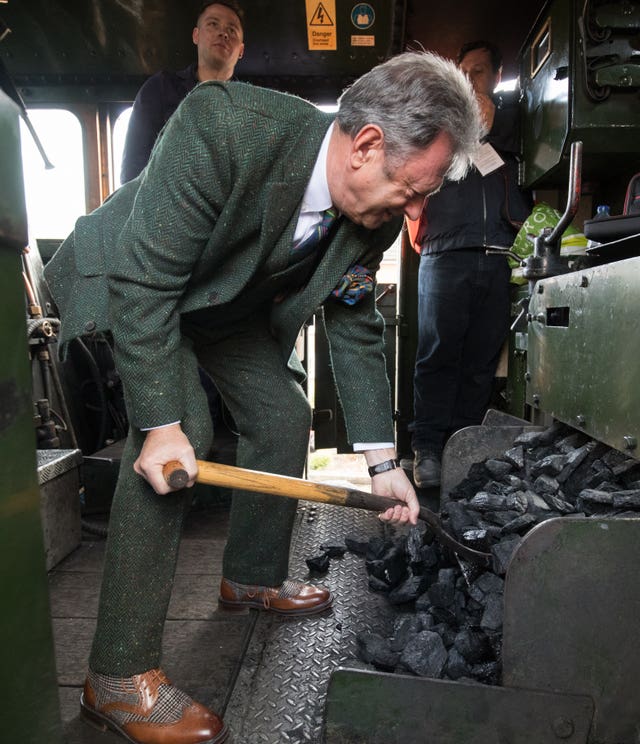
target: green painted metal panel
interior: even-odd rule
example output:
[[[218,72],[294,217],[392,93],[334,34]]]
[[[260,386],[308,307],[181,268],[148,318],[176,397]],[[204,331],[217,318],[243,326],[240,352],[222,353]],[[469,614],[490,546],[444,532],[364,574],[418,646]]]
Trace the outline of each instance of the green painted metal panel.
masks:
[[[4,309],[0,317],[0,336],[3,352],[0,357],[0,573],[2,663],[0,667],[0,688],[2,692],[2,741],[30,744],[57,744],[62,741],[42,532],[32,408],[24,293],[21,274],[20,250],[26,243],[26,214],[22,184],[17,106],[0,92],[0,199],[0,292]]]
[[[593,700],[595,712],[589,738],[590,744],[632,744],[638,741],[638,709],[640,705],[640,688],[637,683],[640,651],[637,641],[638,609],[640,602],[640,585],[637,580],[637,567],[640,560],[640,519],[595,519],[563,518],[549,520],[537,526],[527,534],[513,556],[507,572],[504,599],[503,662],[503,684],[512,687],[532,687],[540,690],[585,695]]]
[[[640,167],[640,106],[638,102],[638,86],[633,84],[637,77],[632,71],[637,67],[634,37],[638,30],[624,27],[624,16],[621,11],[608,18],[609,23],[619,17],[618,27],[607,29],[608,36],[600,42],[592,39],[594,22],[588,11],[590,3],[583,0],[550,0],[544,7],[523,46],[520,57],[520,75],[523,94],[523,180],[526,186],[564,187],[567,179],[567,159],[572,141],[584,142],[583,179],[608,178],[616,171],[625,180]],[[619,84],[608,87],[598,85],[598,79],[604,76],[610,81],[615,78]],[[627,80],[617,67],[627,62]]]
[[[487,744],[586,744],[593,711],[590,698],[565,695],[528,689],[514,689],[358,670],[340,669],[332,674],[326,702],[324,744]]]
[[[640,258],[636,257],[548,279],[538,282],[530,303],[531,320],[528,331],[528,373],[530,377],[526,401],[535,408],[546,412],[559,419],[616,448],[638,457],[637,443],[640,439],[640,386],[637,379],[640,366],[640,335],[637,328],[637,314],[640,310]]]

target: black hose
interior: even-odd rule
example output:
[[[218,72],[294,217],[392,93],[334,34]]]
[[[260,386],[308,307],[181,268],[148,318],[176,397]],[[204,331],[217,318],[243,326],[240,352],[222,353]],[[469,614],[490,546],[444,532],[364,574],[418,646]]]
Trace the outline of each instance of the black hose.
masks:
[[[81,523],[82,529],[89,533],[105,538],[108,536],[108,527],[92,522],[85,519],[81,519]]]

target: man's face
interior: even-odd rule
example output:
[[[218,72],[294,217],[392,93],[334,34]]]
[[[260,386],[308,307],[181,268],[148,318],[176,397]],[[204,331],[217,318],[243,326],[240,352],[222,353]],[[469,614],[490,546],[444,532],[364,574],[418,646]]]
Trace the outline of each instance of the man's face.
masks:
[[[374,229],[396,217],[405,215],[414,220],[419,218],[426,197],[439,189],[450,166],[452,158],[452,148],[449,136],[441,132],[428,148],[415,151],[409,159],[392,167],[385,156],[383,148],[372,148],[365,153],[360,164],[345,174],[339,199],[333,200],[337,207],[352,221],[369,229]]]
[[[491,62],[491,56],[489,51],[485,49],[479,48],[468,52],[460,62],[459,67],[464,74],[468,77],[474,89],[477,94],[491,95],[500,81],[500,71],[494,72]]]
[[[242,25],[236,13],[228,7],[218,4],[212,4],[203,11],[193,32],[193,42],[198,48],[198,55],[199,63],[215,69],[224,69],[228,71],[228,77],[232,76],[236,63],[242,56],[244,50]]]

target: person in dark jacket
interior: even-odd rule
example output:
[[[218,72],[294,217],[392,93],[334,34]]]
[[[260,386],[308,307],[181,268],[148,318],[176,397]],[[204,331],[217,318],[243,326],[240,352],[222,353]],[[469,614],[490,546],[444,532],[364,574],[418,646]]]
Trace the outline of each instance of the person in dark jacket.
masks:
[[[412,448],[414,452],[414,479],[417,487],[431,487],[440,484],[441,454],[450,434],[463,427],[481,423],[490,400],[496,367],[509,327],[509,289],[510,269],[504,256],[485,254],[485,245],[511,247],[519,227],[531,211],[531,197],[519,189],[517,183],[517,157],[519,149],[517,100],[512,96],[493,94],[501,79],[502,57],[499,49],[490,42],[479,40],[463,45],[458,57],[458,65],[471,81],[481,109],[487,133],[472,169],[464,180],[445,183],[439,193],[427,198],[416,241],[421,251],[418,285],[418,343],[414,380],[414,420],[412,426]]]
[[[120,179],[123,184],[135,178],[146,166],[158,134],[184,97],[200,82],[211,80],[225,81],[232,78],[238,60],[242,58],[244,50],[243,35],[244,12],[235,0],[221,0],[217,2],[202,2],[192,35],[193,42],[197,48],[197,63],[177,72],[163,70],[151,76],[140,89],[134,102],[125,140]]]

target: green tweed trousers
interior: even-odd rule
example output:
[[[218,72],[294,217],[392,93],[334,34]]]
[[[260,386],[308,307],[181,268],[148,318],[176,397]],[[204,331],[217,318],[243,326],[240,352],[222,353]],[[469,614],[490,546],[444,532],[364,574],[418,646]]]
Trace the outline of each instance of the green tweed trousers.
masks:
[[[184,389],[184,413],[181,424],[200,459],[209,454],[213,432],[205,393],[199,382],[198,363],[211,375],[234,419],[239,434],[237,466],[298,477],[303,473],[312,414],[303,389],[283,360],[281,349],[268,330],[268,308],[242,320],[208,328],[183,323],[182,382]],[[191,500],[190,489],[160,496],[132,469],[144,440],[144,433],[132,428],[125,447],[117,486],[112,505],[97,626],[89,663],[92,671],[117,676],[131,676],[160,666],[162,635],[172,588],[183,521]],[[239,491],[233,493],[229,535],[223,559],[223,576],[242,583],[276,586],[288,575],[289,545],[297,502],[280,497]],[[211,586],[211,601],[216,603],[218,586]]]

